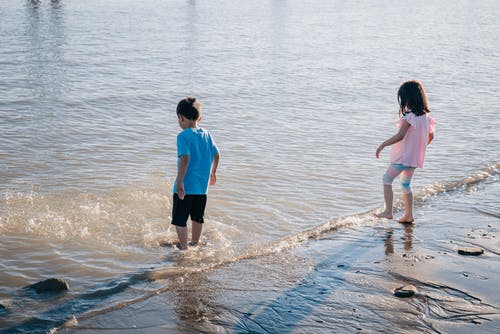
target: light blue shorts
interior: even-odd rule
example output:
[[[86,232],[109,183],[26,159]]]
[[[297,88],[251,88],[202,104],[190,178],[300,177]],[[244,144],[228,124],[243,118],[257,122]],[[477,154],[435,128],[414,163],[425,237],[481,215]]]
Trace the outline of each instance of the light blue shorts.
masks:
[[[411,180],[414,173],[417,167],[412,167],[406,166],[402,164],[391,163],[383,176],[383,181],[384,185],[391,185],[396,177],[401,173],[401,181],[402,189],[403,193],[411,193]]]

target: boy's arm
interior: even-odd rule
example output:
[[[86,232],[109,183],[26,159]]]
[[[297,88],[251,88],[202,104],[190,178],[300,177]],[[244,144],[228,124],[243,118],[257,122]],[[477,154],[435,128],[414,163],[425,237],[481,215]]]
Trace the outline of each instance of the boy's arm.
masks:
[[[218,153],[214,155],[214,161],[213,159],[212,169],[210,177],[210,185],[215,185],[216,183],[216,172],[218,165],[220,157],[220,154]]]
[[[403,120],[400,128],[398,132],[393,136],[384,142],[377,148],[376,153],[376,157],[378,160],[381,151],[382,151],[384,147],[389,146],[402,140],[405,136],[407,132],[410,125],[406,120]]]
[[[184,185],[183,181],[186,174],[187,169],[189,162],[189,156],[187,155],[182,155],[179,160],[179,164],[177,176],[176,180],[177,184],[177,193],[179,197],[179,199],[183,200],[185,195],[184,189]]]

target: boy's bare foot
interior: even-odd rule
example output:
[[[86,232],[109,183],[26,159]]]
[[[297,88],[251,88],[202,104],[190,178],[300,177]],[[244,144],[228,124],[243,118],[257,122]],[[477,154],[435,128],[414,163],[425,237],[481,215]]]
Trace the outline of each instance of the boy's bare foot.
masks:
[[[374,213],[374,216],[378,218],[380,218],[393,219],[393,215],[387,212],[383,211],[383,212],[376,214],[378,213]]]
[[[413,217],[407,217],[405,216],[398,219],[398,223],[407,224],[412,224],[414,221]]]
[[[180,242],[177,242],[179,243],[175,243],[177,244],[175,245],[177,249],[182,250],[187,250],[187,246],[186,248],[182,248],[182,246]]]

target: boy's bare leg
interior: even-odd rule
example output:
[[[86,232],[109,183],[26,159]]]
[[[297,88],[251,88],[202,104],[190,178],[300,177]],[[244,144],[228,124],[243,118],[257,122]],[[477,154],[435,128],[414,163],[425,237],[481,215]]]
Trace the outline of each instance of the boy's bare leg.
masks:
[[[181,248],[181,250],[184,250],[188,248],[188,229],[189,228],[185,227],[176,226],[176,229],[179,241]]]
[[[414,220],[412,212],[413,202],[413,197],[411,192],[409,193],[404,193],[403,196],[404,205],[405,211],[403,217],[401,217],[398,221],[398,222],[403,223],[412,223]]]
[[[392,185],[384,185],[384,192],[385,210],[380,213],[374,215],[379,218],[383,218],[392,219],[393,217],[393,194]]]
[[[203,225],[204,224],[193,221],[192,222],[192,238],[191,243],[194,245],[198,244],[198,243],[200,239]]]

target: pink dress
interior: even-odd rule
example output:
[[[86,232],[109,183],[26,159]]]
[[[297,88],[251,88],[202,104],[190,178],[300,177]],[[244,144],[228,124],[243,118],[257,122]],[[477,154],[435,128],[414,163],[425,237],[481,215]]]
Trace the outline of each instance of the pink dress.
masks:
[[[403,120],[407,121],[410,125],[404,138],[400,141],[392,145],[390,157],[392,163],[401,164],[405,166],[423,168],[429,133],[434,133],[435,127],[435,122],[433,118],[427,114],[417,116],[411,112],[409,112],[401,118],[398,123],[398,128],[400,128]]]

